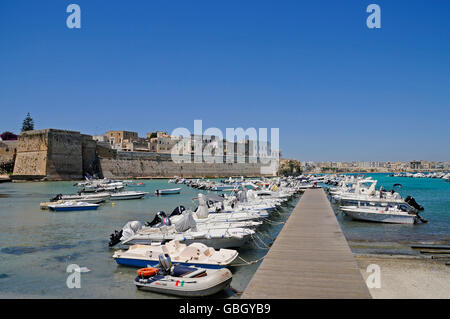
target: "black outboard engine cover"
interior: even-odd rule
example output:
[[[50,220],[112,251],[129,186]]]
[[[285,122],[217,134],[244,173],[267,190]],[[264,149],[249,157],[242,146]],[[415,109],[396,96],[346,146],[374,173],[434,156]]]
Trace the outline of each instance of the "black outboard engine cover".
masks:
[[[146,221],[145,226],[154,227],[168,226],[172,225],[172,224],[169,218],[164,211],[159,211],[161,212],[157,212],[154,218],[151,222],[147,222]]]
[[[117,231],[116,229],[113,234],[110,235],[110,238],[109,247],[112,247],[119,243],[120,243],[120,239],[122,236],[122,234],[123,230]]]
[[[169,216],[169,218],[173,216],[180,215],[186,210],[184,206],[177,206]]]
[[[166,213],[164,211],[160,211],[158,212],[157,212],[154,218],[151,222],[146,222],[145,225],[146,226],[152,227],[156,225],[161,223],[163,220],[163,219],[167,217]]]
[[[53,198],[50,199],[50,202],[55,202],[62,199],[62,194],[59,194],[57,195]]]
[[[424,210],[424,207],[418,204],[414,198],[410,196],[408,196],[405,198],[405,202],[407,203],[411,206],[420,211]]]

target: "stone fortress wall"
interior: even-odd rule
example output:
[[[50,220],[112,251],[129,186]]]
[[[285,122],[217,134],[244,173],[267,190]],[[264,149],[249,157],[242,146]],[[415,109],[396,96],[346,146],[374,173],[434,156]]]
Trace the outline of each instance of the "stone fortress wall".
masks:
[[[220,163],[195,163],[192,157],[191,163],[176,163],[172,161],[170,154],[165,154],[149,152],[118,152],[97,144],[90,135],[84,135],[79,132],[53,129],[44,129],[24,132],[19,135],[16,158],[12,178],[16,180],[71,180],[82,179],[86,173],[112,178],[171,178],[175,176],[196,178],[201,177],[255,176],[261,176],[261,162],[254,163],[247,157],[245,163],[239,163],[235,160],[231,163],[224,162]]]

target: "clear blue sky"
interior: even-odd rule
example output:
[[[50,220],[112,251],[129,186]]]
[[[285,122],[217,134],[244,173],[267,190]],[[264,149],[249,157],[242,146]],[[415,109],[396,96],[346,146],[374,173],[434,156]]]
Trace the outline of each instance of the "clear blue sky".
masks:
[[[450,160],[450,0],[420,1],[333,1],[195,0],[102,1],[98,0],[44,1],[1,0],[0,5],[0,131],[10,130],[18,133],[26,113],[30,112],[37,128],[64,128],[90,134],[100,134],[112,129],[136,130],[141,135],[156,130],[171,131],[177,127],[193,129],[193,119],[203,119],[203,127],[257,127],[280,127],[280,143],[284,156],[305,160]],[[81,6],[82,28],[78,30],[66,28],[66,8],[71,2]],[[381,6],[381,29],[371,30],[366,27],[366,6],[374,2]]]

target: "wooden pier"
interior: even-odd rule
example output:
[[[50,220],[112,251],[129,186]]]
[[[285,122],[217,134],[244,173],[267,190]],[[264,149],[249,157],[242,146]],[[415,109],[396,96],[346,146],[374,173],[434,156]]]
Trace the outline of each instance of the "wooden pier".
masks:
[[[242,295],[242,298],[280,299],[321,298],[333,299],[338,298],[372,298],[336,218],[332,208],[323,189],[311,189],[306,191],[294,209],[280,233]]]

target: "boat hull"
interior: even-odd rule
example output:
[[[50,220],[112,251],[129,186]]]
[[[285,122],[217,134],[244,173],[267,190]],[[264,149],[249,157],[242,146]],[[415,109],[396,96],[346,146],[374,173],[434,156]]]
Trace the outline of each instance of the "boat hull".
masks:
[[[167,195],[180,194],[181,190],[181,188],[177,189],[173,189],[163,190],[156,190],[155,193],[157,195]]]
[[[159,261],[157,260],[140,259],[128,258],[115,258],[115,261],[120,265],[132,267],[143,268],[154,267],[158,265]],[[178,265],[197,267],[209,269],[220,269],[225,267],[228,265],[219,265],[199,263],[186,263],[182,262],[174,261],[175,264],[180,264]]]
[[[91,210],[95,210],[99,207],[97,206],[90,206],[72,207],[52,207],[48,206],[48,209],[54,211],[78,211]]]
[[[244,245],[250,240],[251,236],[248,235],[241,238],[237,238],[233,237],[229,238],[195,238],[183,240],[179,241],[184,244],[189,245],[193,243],[201,243],[206,245],[215,249],[228,248],[238,248]],[[141,244],[146,245],[151,245],[152,240],[146,239],[135,238],[130,240],[125,243],[127,245]],[[169,239],[162,242],[163,244],[172,239]]]
[[[345,214],[356,220],[374,222],[384,223],[403,224],[413,224],[416,222],[416,218],[414,215],[408,216],[403,216],[385,213],[382,214],[378,213],[372,213],[356,212],[344,211]]]
[[[232,279],[231,273],[228,269],[224,268],[223,269],[217,270],[207,270],[208,274],[206,277],[194,278],[189,278],[166,276],[159,280],[148,280],[148,282],[141,282],[138,277],[135,279],[135,283],[138,289],[167,294],[186,297],[199,297],[212,295],[220,291],[229,287]]]
[[[111,196],[110,200],[123,200],[140,199],[142,198],[146,195],[144,194],[141,194],[137,195],[133,195],[115,196]]]

